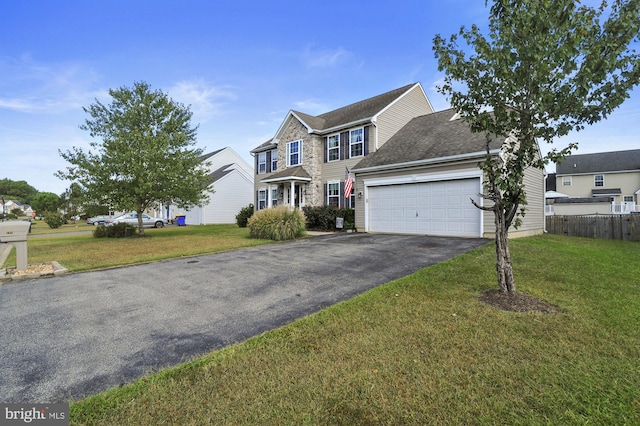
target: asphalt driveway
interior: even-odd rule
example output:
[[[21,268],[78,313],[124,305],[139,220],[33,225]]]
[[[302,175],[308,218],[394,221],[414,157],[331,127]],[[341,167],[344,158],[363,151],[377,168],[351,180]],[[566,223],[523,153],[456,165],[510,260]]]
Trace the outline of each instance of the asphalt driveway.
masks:
[[[278,327],[390,281],[455,256],[475,247],[486,244],[488,240],[415,236],[361,234],[333,234],[296,241],[139,265],[32,280],[8,282],[0,286],[0,402],[27,403],[51,403],[77,399],[125,383],[164,367],[179,364],[197,356]]]

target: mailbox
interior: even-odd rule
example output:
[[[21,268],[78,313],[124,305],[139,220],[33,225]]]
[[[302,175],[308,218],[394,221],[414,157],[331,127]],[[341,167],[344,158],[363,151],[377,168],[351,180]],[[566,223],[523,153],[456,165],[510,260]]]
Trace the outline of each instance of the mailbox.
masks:
[[[0,222],[0,243],[8,243],[14,246],[16,250],[16,265],[18,270],[26,270],[28,265],[27,258],[27,237],[31,224],[30,222],[22,221],[9,221],[5,222]]]
[[[9,221],[5,222],[0,222],[0,242],[7,243],[5,242],[26,241],[27,239],[27,235],[29,231],[31,224],[30,222],[22,221]]]

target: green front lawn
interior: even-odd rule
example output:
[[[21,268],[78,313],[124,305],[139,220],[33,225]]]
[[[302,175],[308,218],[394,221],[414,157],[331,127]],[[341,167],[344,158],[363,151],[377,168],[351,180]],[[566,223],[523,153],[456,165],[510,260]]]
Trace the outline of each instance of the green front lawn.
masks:
[[[71,424],[103,425],[302,424],[418,424],[502,424],[509,425],[640,424],[640,243],[584,239],[548,235],[511,241],[518,289],[562,307],[564,313],[550,315],[503,312],[476,301],[484,290],[495,288],[494,247],[490,244],[441,264],[420,271],[288,325],[191,362],[71,405]]]
[[[111,238],[95,238],[90,234],[70,236],[50,236],[40,235],[45,232],[33,230],[28,240],[28,263],[33,264],[56,261],[71,271],[79,271],[131,264],[214,252],[269,243],[269,241],[248,238],[248,228],[240,228],[236,225],[200,225],[179,227],[173,226],[160,229],[145,229],[145,238],[136,237],[115,239]],[[94,227],[84,224],[76,226],[66,225],[58,230],[64,232],[93,231]],[[5,267],[15,265],[15,249],[5,263]]]

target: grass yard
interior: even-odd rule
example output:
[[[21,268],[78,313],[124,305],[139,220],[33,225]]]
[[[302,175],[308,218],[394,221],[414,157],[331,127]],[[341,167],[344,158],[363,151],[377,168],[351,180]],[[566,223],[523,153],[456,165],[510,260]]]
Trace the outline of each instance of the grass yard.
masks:
[[[510,241],[519,291],[523,291],[563,308],[563,314],[526,314],[501,311],[478,302],[478,295],[495,287],[494,247],[490,244],[459,257],[382,286],[353,299],[247,341],[71,405],[71,424],[80,425],[325,424],[330,425],[397,424],[506,424],[511,425],[640,424],[640,243],[586,239],[546,235]]]
[[[56,261],[71,271],[80,271],[110,267],[220,251],[269,243],[270,241],[249,238],[248,228],[240,228],[235,225],[210,225],[178,227],[174,226],[157,229],[145,229],[145,238],[95,238],[90,234],[71,236],[39,236],[45,232],[34,228],[28,240],[28,263],[32,264]],[[66,225],[56,231],[63,232],[93,231],[94,227],[81,223],[77,228],[73,225]],[[13,250],[3,266],[15,266],[15,250]]]

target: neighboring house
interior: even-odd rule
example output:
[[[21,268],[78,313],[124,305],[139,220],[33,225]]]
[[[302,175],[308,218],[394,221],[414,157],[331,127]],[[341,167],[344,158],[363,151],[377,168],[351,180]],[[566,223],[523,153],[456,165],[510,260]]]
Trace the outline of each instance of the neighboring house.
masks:
[[[6,214],[12,213],[13,210],[18,209],[23,212],[24,216],[34,216],[35,214],[30,205],[24,204],[18,201],[14,200],[5,200],[4,205],[0,200],[0,213],[4,212]]]
[[[172,220],[178,214],[185,214],[185,223],[189,225],[202,224],[223,224],[236,223],[236,216],[242,208],[247,206],[253,202],[253,171],[251,166],[231,148],[227,147],[202,156],[202,161],[207,161],[209,165],[211,183],[214,192],[209,194],[209,202],[205,205],[193,207],[187,210],[171,206],[169,211],[162,216]]]
[[[283,204],[302,207],[328,205],[353,207],[356,213],[356,227],[362,231],[478,237],[493,237],[493,214],[476,208],[470,202],[471,197],[483,206],[484,200],[479,196],[484,178],[478,164],[486,157],[485,134],[473,134],[466,123],[451,110],[435,113],[419,82],[318,116],[313,116],[291,110],[273,138],[251,151],[255,158],[255,205],[257,210]],[[525,177],[528,205],[522,228],[511,233],[515,236],[542,233],[544,226],[544,174],[542,170],[529,169]],[[343,196],[347,168],[354,177],[354,189],[349,200]],[[492,146],[492,153],[499,156],[501,143],[497,139]]]
[[[562,162],[556,165],[556,183],[557,191],[566,194],[568,198],[556,199],[554,205],[554,214],[559,215],[600,214],[623,214],[640,211],[638,207],[640,195],[640,149],[632,150],[576,155],[567,156]]]

